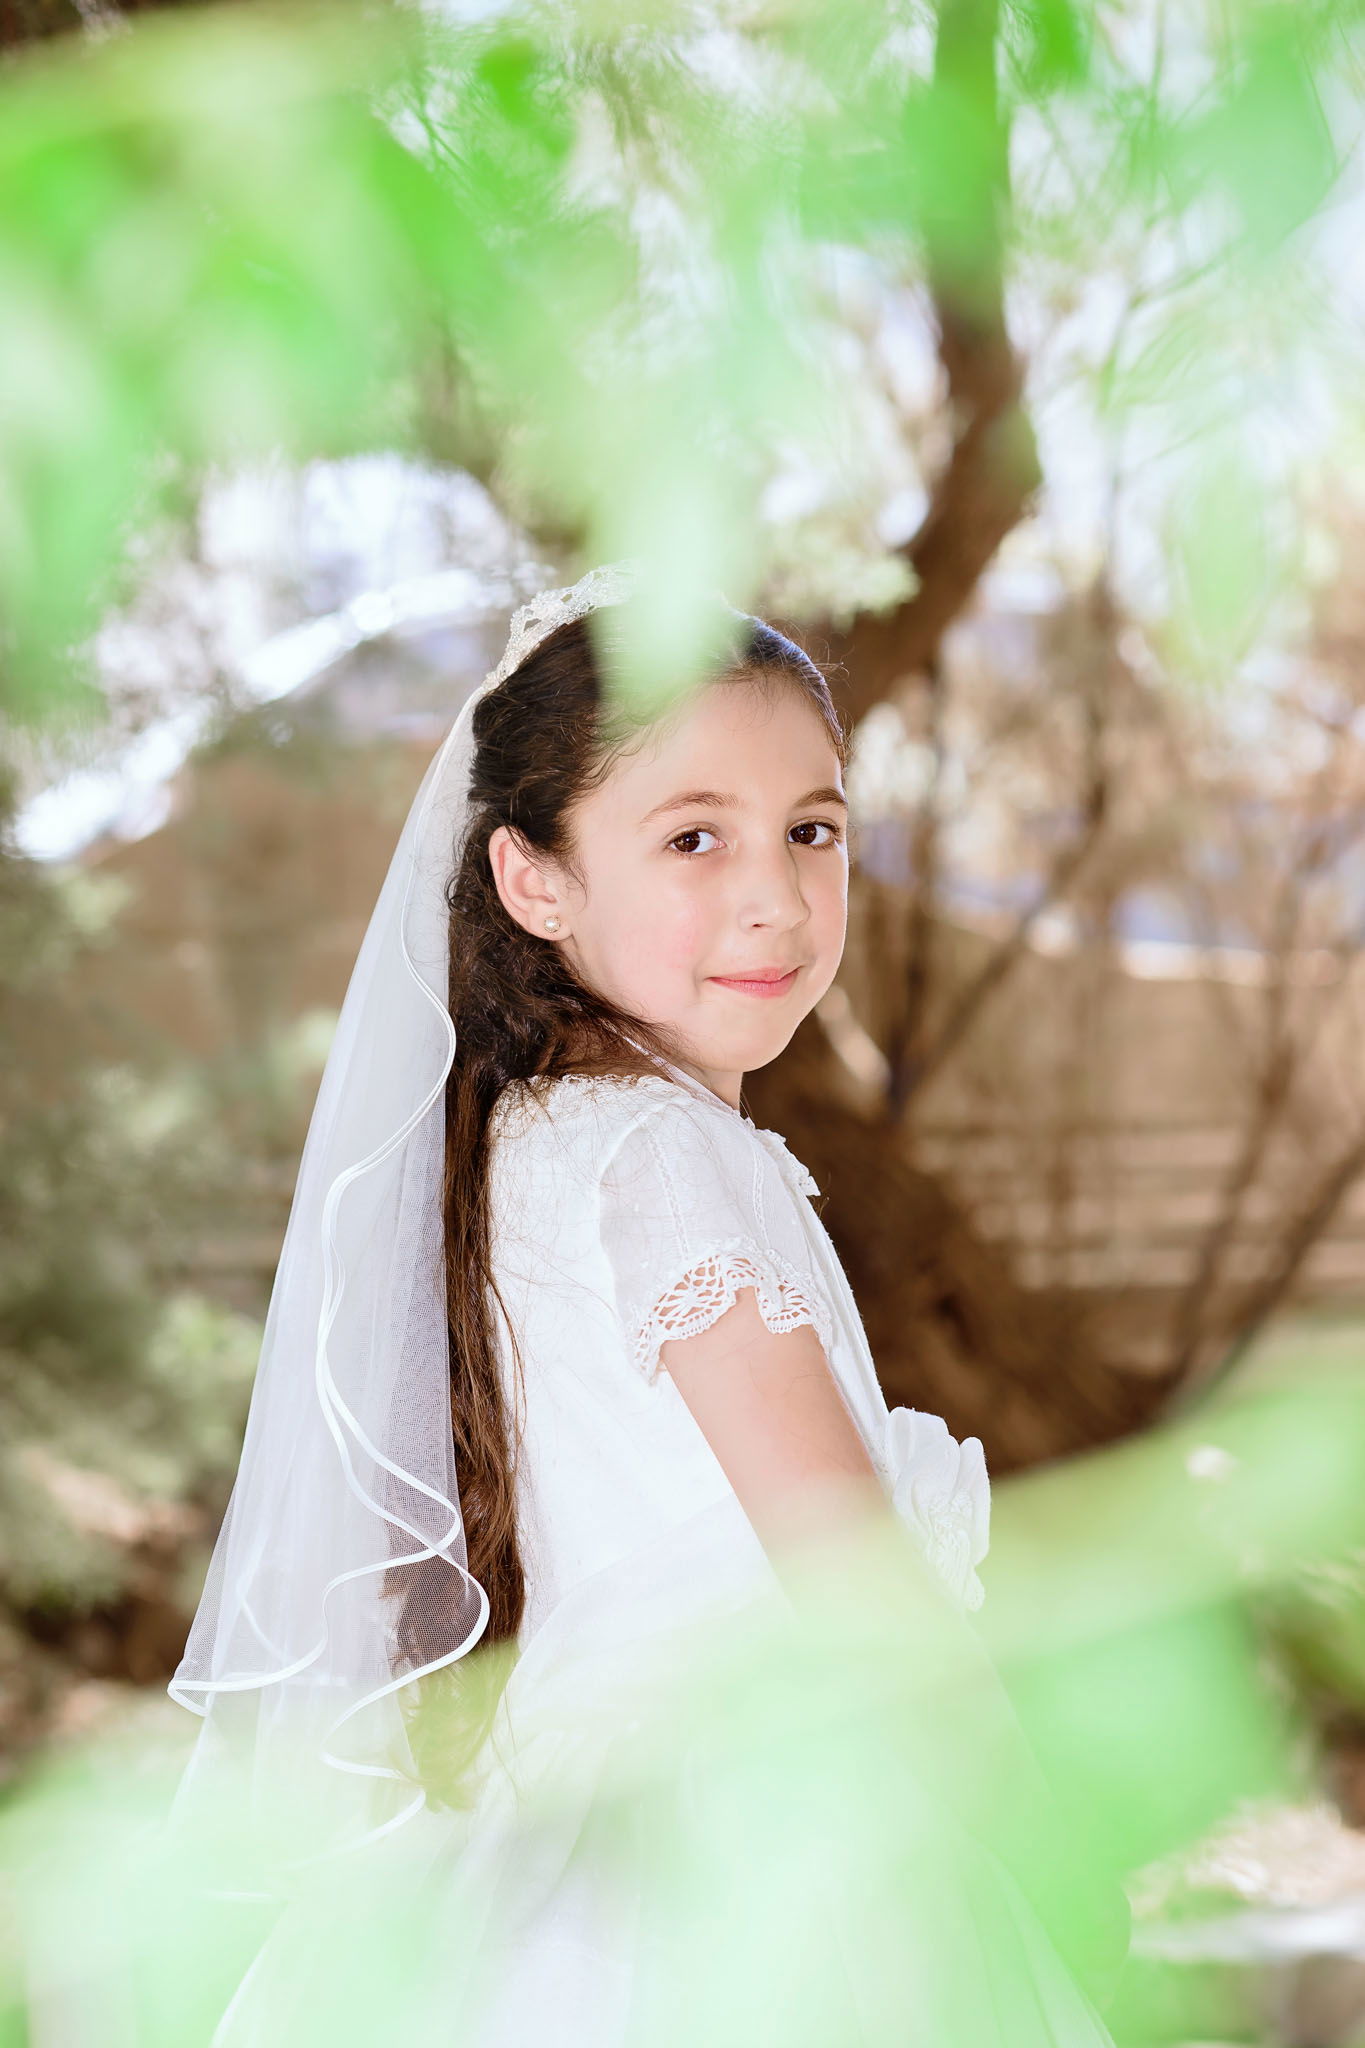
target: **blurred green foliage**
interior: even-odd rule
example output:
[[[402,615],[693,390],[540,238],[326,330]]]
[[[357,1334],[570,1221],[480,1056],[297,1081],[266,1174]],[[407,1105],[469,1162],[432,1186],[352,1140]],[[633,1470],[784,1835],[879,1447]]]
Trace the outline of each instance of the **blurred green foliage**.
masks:
[[[1085,2006],[1060,1957],[1103,1997],[1122,1959],[1128,1919],[1122,1893],[1068,1843],[974,1636],[924,1577],[901,1531],[857,1531],[833,1554],[794,1562],[786,1581],[793,1604],[767,1603],[690,1628],[624,1708],[615,1688],[558,1681],[523,1755],[516,1803],[495,1797],[472,1818],[427,1812],[364,1850],[293,1871],[249,2006],[287,2020],[298,2047],[426,2036],[475,2040],[483,1998],[503,1993],[528,1903],[563,1875],[628,1917],[636,1985],[627,2038],[658,2048],[675,2041],[901,2044],[909,2012],[922,2016],[936,2042],[1021,2048],[1040,2010],[1081,2023]],[[0,1881],[11,1897],[9,1972],[0,1947],[0,2008],[18,2042],[27,2011],[60,2013],[64,2048],[94,2044],[115,2013],[123,2038],[144,2048],[205,2042],[217,2008],[274,1912],[222,1882],[270,1826],[237,1783],[190,1826],[157,1827],[169,1782],[153,1754],[128,1738],[44,1769],[0,1817]],[[82,1926],[79,1958],[61,1931]]]
[[[1212,1729],[1229,1737],[1215,1775],[1221,1797],[1293,1796],[1302,1783],[1294,1716],[1266,1713],[1264,1675],[1238,1642],[1237,1609],[1249,1583],[1277,1584],[1308,1540],[1323,1559],[1358,1536],[1359,1506],[1334,1486],[1287,1529],[1273,1433],[1229,1409],[1230,1490],[1171,1482],[1170,1512],[1187,1525],[1189,1581],[1145,1568],[1140,1532],[1097,1512],[1086,1548],[1072,1519],[1086,1470],[1038,1474],[1026,1513],[1002,1518],[987,1606],[995,1639],[1016,1644],[1008,1692],[975,1617],[960,1616],[925,1574],[899,1526],[879,1520],[787,1555],[783,1602],[757,1603],[690,1627],[629,1691],[594,1682],[594,1646],[584,1645],[581,1683],[557,1664],[549,1700],[531,1694],[515,1799],[497,1793],[471,1816],[427,1811],[358,1852],[297,1868],[273,1902],[234,1880],[280,1849],[230,1773],[189,1825],[159,1827],[170,1780],[154,1752],[127,1736],[34,1776],[0,1819],[0,1882],[10,1894],[8,1975],[0,1943],[0,2007],[18,2044],[28,2001],[61,2015],[63,2048],[102,2041],[111,2011],[137,2048],[200,2042],[261,1934],[277,1928],[255,1989],[300,2048],[473,2029],[483,1996],[503,1989],[530,1902],[568,1877],[628,1929],[636,1976],[631,2041],[823,2044],[844,2038],[902,2048],[909,2013],[945,2048],[999,2048],[1092,2034],[1082,1992],[1106,2011],[1123,1990],[1130,1928],[1115,1853],[1185,1844],[1207,1821]],[[1063,1651],[1084,1655],[1099,1698],[1057,1680],[1058,1632],[1036,1626],[1037,1602],[1058,1595]],[[1342,1422],[1353,1444],[1361,1426],[1320,1386],[1294,1405],[1302,1440]],[[1105,1716],[1115,1734],[1107,1781],[1094,1780],[1076,1707]],[[1171,2040],[1207,1989],[1194,1974],[1166,1986]],[[1110,1593],[1079,1634],[1075,1582],[1089,1574]],[[1030,1745],[1039,1726],[1054,1736],[1061,1784],[1040,1773]],[[1271,1532],[1254,1560],[1241,1551],[1246,1528]],[[1053,1685],[1042,1719],[1017,1719],[1017,1696],[1034,1708]]]
[[[1326,392],[1359,424],[1341,332],[1309,230],[1336,189],[1359,109],[1359,21],[1350,0],[1250,0],[1153,15],[1068,0],[910,8],[803,0],[704,22],[681,0],[501,9],[468,21],[409,6],[201,8],[25,53],[0,79],[0,586],[12,717],[79,693],[69,655],[117,590],[127,542],[158,501],[204,465],[379,446],[414,449],[478,469],[530,526],[575,537],[587,559],[637,554],[648,601],[622,675],[655,692],[699,654],[694,596],[719,581],[741,603],[764,566],[761,494],[780,449],[828,455],[858,431],[832,331],[825,254],[859,251],[891,282],[926,278],[952,321],[990,321],[1010,282],[1108,275],[1128,301],[1094,401],[1110,426],[1219,436],[1195,516],[1188,488],[1172,488],[1168,543],[1179,566],[1176,635],[1191,662],[1238,650],[1295,543],[1256,503],[1284,486],[1284,420]]]
[[[1359,1646],[1365,1613],[1365,1411],[1359,1397],[1359,1326],[1345,1354],[1333,1359],[1287,1333],[1269,1370],[1257,1360],[1181,1419],[1099,1453],[1017,1476],[996,1489],[981,1627],[1025,1731],[1086,1852],[1119,1876],[1184,1848],[1245,1802],[1311,1802],[1321,1794],[1325,1740],[1342,1710],[1361,1711]]]

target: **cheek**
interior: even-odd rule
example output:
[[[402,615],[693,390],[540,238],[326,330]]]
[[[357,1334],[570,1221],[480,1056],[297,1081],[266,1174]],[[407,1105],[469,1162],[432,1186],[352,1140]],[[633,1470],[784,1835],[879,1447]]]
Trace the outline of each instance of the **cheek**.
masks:
[[[848,910],[848,871],[846,863],[841,862],[826,895],[824,903],[824,916],[828,928],[841,937],[846,933]]]
[[[658,971],[688,970],[705,950],[708,940],[707,915],[695,891],[687,887],[686,880],[667,875],[649,878],[629,891],[615,935],[617,957],[628,967],[648,963]]]
[[[690,969],[700,958],[705,948],[705,936],[702,920],[691,906],[681,907],[659,930],[656,942],[658,949],[656,956],[664,967],[681,971]]]

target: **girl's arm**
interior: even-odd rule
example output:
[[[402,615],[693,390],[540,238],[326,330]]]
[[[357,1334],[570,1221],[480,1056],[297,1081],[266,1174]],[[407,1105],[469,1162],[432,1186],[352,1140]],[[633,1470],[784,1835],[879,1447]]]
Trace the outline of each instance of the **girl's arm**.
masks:
[[[734,1488],[744,1510],[769,1555],[891,1511],[864,1444],[844,1402],[815,1329],[805,1325],[784,1333],[773,1332],[763,1323],[752,1287],[745,1287],[720,1317],[702,1332],[661,1344],[659,1355]]]
[[[1072,1970],[1101,2004],[1110,1997],[1129,1946],[1130,1915],[1123,1889],[1077,1841],[1019,1725],[1012,1703],[979,1637],[950,1619],[945,1604],[917,1605],[921,1576],[909,1542],[902,1547],[909,1571],[878,1581],[890,1599],[902,1589],[912,1597],[889,1616],[890,1630],[872,1668],[883,1675],[895,1669],[895,1640],[913,1642],[926,1670],[941,1674],[922,1700],[921,1750],[907,1749],[934,1783],[994,1848],[1026,1890]],[[763,1324],[751,1286],[708,1329],[660,1347],[660,1358],[710,1443],[780,1578],[795,1594],[807,1591],[804,1577],[784,1570],[807,1547],[823,1551],[829,1538],[856,1532],[879,1515],[896,1521],[812,1327],[774,1334]],[[816,1580],[810,1610],[823,1633],[838,1623]]]

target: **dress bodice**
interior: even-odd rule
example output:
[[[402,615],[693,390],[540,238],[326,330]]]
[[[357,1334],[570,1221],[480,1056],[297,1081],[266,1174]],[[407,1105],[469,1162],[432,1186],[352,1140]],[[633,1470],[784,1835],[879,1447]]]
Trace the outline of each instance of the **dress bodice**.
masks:
[[[901,1406],[888,1412],[860,1315],[834,1246],[811,1200],[819,1184],[784,1141],[674,1067],[655,1074],[564,1078],[512,1085],[495,1108],[490,1176],[493,1266],[503,1309],[508,1398],[523,1431],[519,1483],[529,1590],[524,1643],[577,1584],[648,1554],[659,1564],[701,1526],[720,1527],[737,1598],[769,1569],[720,1463],[660,1360],[661,1345],[707,1328],[750,1285],[768,1328],[814,1327],[868,1454],[890,1498],[957,1602],[971,1608],[983,1597],[975,1569],[989,1543],[989,1484],[979,1439],[957,1444],[940,1418]],[[519,1382],[513,1367],[513,1337],[522,1359]]]

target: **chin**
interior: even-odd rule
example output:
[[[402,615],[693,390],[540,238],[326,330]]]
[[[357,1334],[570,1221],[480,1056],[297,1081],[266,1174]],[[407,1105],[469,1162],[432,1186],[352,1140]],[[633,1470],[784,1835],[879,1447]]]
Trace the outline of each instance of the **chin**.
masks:
[[[727,1020],[732,1028],[725,1030],[688,1030],[685,1026],[673,1025],[687,1049],[686,1056],[695,1064],[716,1072],[753,1072],[773,1062],[787,1046],[808,1010],[802,1010],[801,1014],[748,1020],[748,1029],[735,1029],[735,1020]],[[756,1003],[754,1008],[775,1009],[786,1005]]]
[[[717,1057],[713,1063],[716,1067],[746,1072],[757,1071],[776,1059],[789,1043],[795,1031],[795,1024],[781,1031],[757,1035],[746,1043],[728,1048],[725,1057]]]

